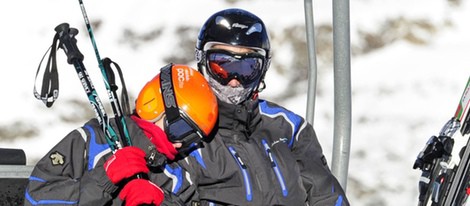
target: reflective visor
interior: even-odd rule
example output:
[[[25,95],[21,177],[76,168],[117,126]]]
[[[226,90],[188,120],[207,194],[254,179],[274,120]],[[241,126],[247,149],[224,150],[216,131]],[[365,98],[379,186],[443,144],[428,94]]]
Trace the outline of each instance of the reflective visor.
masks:
[[[182,141],[185,137],[191,133],[197,133],[202,139],[203,137],[201,131],[199,131],[198,127],[190,120],[183,114],[179,114],[181,115],[176,119],[171,122],[166,121],[164,127],[170,141],[175,142],[182,142]]]
[[[250,84],[259,79],[262,74],[262,70],[264,61],[264,56],[260,54],[255,52],[251,53],[241,54],[232,53],[228,51],[224,50],[207,50],[207,64],[208,70],[212,77],[223,85],[227,85],[229,81],[233,79],[237,79],[241,84],[246,86]]]
[[[185,115],[181,113],[179,117],[171,122],[165,121],[164,128],[169,140],[174,143],[178,142],[183,144],[182,148],[184,148],[189,145],[193,143],[198,142],[199,140],[204,138],[203,134],[202,133],[194,123],[190,120]]]

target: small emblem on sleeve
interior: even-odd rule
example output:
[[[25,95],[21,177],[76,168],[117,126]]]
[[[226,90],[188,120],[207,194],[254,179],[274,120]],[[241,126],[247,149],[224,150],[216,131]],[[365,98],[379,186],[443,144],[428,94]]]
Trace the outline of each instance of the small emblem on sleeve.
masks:
[[[65,157],[61,154],[59,152],[55,151],[53,154],[52,152],[50,156],[49,156],[51,160],[52,165],[56,166],[57,165],[63,165],[64,163],[64,161]]]

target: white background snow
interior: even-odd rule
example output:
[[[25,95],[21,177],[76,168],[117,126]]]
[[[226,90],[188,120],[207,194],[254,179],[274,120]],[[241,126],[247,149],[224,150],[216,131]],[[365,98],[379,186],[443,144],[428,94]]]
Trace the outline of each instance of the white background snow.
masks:
[[[431,42],[426,45],[414,45],[400,40],[381,49],[351,59],[352,99],[352,134],[347,193],[352,205],[417,205],[417,184],[421,172],[412,169],[413,162],[429,136],[437,134],[446,121],[452,117],[469,76],[470,56],[470,6],[465,0],[460,7],[452,7],[444,0],[356,0],[350,2],[351,42],[359,42],[357,30],[376,30],[384,20],[391,17],[422,18],[443,25],[447,21],[453,22],[451,26],[443,27],[434,35],[427,37]],[[0,147],[25,149],[29,165],[43,155],[67,133],[80,125],[64,123],[58,119],[58,112],[72,112],[73,108],[60,107],[62,100],[73,98],[85,98],[83,89],[79,83],[73,66],[67,64],[63,52],[59,50],[60,97],[51,110],[33,97],[33,84],[37,67],[42,56],[52,41],[55,26],[64,21],[81,31],[77,38],[80,49],[85,55],[85,64],[104,103],[107,98],[93,51],[77,0],[17,0],[5,2],[0,8],[1,31],[0,36],[0,90],[2,95],[0,110],[0,125],[9,125],[13,122],[24,121],[41,129],[36,138],[19,138],[15,141],[0,142]],[[165,38],[135,50],[119,45],[117,36],[125,26],[137,31],[164,25],[201,25],[210,14],[228,7],[240,7],[259,15],[270,29],[275,30],[289,24],[304,21],[303,0],[240,1],[229,5],[226,1],[203,0],[174,0],[168,1],[146,0],[124,1],[103,0],[84,2],[90,19],[103,19],[103,24],[99,33],[94,33],[101,57],[110,57],[122,66],[129,91],[136,94],[147,80],[156,74],[159,68],[166,64],[159,57],[177,47],[177,42],[173,42],[169,31],[164,31]],[[317,77],[327,90],[323,97],[316,99],[314,126],[331,166],[333,135],[333,67],[329,72]],[[332,23],[332,1],[314,1],[314,24]],[[267,89],[260,96],[267,99],[285,86],[281,75],[267,72]],[[306,111],[306,94],[279,103],[303,116]],[[456,135],[458,149],[464,138]]]

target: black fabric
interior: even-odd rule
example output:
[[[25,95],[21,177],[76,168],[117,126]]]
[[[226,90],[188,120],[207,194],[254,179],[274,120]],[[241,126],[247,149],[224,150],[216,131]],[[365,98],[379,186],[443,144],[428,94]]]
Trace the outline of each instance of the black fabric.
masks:
[[[198,154],[193,153],[187,160],[189,165],[180,164],[189,172],[197,190],[201,205],[313,205],[317,206],[330,205],[350,205],[341,187],[329,170],[312,126],[306,122],[303,118],[280,106],[268,101],[260,101],[256,99],[246,101],[241,104],[236,105],[219,102],[219,121],[216,134],[212,141],[206,143]]]
[[[258,124],[261,120],[261,116],[259,114],[259,110],[257,109],[258,105],[258,101],[248,100],[242,104],[236,105],[223,102],[218,100],[219,111],[218,128],[228,129],[231,130],[240,131],[249,135],[253,132]]]
[[[0,148],[0,165],[26,165],[26,157],[25,152],[21,149],[4,148]]]
[[[169,64],[161,68],[160,77],[160,86],[162,90],[162,97],[164,101],[165,109],[165,113],[167,120],[168,123],[170,124],[179,118],[179,110],[177,105],[176,98],[173,86],[172,77],[172,64]],[[170,96],[172,98],[167,98]]]
[[[24,199],[25,189],[28,182],[28,178],[0,178],[0,205],[23,205],[24,203]]]

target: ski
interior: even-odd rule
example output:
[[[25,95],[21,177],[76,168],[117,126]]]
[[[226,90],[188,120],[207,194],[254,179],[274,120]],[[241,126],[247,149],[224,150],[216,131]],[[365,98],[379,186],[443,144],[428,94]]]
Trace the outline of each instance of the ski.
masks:
[[[462,135],[466,135],[466,134],[470,133],[470,126],[469,121],[470,123],[470,117],[468,114],[469,107],[468,105],[470,101],[470,78],[469,81],[467,83],[466,88],[463,94],[458,108],[455,115],[454,116],[459,119],[461,120],[463,118],[462,113],[467,113],[466,117],[465,115],[465,119],[462,123],[462,126],[460,131]]]
[[[469,183],[470,177],[470,148],[470,137],[467,142],[466,146],[464,146],[460,152],[461,158],[459,163],[456,167],[449,171],[448,177],[450,177],[446,183],[442,193],[443,196],[439,199],[439,205],[462,205],[465,201],[468,196]],[[469,79],[460,101],[454,117],[457,121],[461,123],[461,129],[460,131],[463,137],[468,133],[468,127],[469,111],[468,111],[470,95],[469,91],[470,89],[470,79]]]
[[[460,152],[461,159],[458,165],[454,167],[451,162],[454,143],[453,135],[460,129],[462,137],[469,133],[469,112],[468,110],[470,101],[470,78],[469,78],[454,115],[443,127],[438,136],[432,136],[428,141],[425,147],[419,154],[413,166],[413,169],[422,169],[422,174],[419,183],[419,201],[418,205],[423,206],[428,205],[430,200],[432,206],[439,206],[444,205],[448,206],[455,205],[461,205],[465,200],[468,195],[466,190],[468,186],[470,167],[470,150],[465,149],[470,147],[470,139]]]

